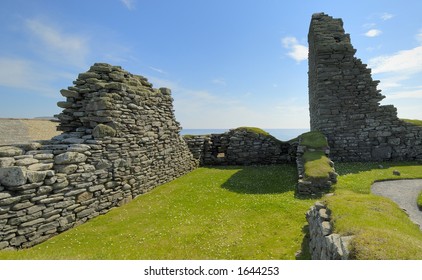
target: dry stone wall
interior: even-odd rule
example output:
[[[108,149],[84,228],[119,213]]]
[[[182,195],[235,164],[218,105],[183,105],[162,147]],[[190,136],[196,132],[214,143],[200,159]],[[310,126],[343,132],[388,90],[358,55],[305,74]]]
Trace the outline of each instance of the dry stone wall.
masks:
[[[98,215],[106,213],[112,208],[123,204],[161,184],[168,182],[192,170],[198,165],[198,161],[193,158],[186,144],[179,134],[181,129],[174,115],[170,90],[165,88],[155,89],[144,77],[131,74],[117,66],[97,62],[85,73],[79,75],[73,86],[60,92],[67,99],[57,104],[65,110],[57,116],[60,120],[59,128],[64,132],[50,140],[31,144],[0,147],[0,249],[30,247]]]
[[[184,137],[194,157],[199,160],[201,165],[261,165],[287,163],[294,162],[296,154],[296,146],[289,143],[280,141],[270,135],[255,132],[247,128],[237,128],[221,134],[190,136]]]
[[[318,201],[305,215],[309,225],[309,247],[311,256],[313,260],[345,260],[349,259],[349,245],[354,236],[342,236],[333,232],[331,217],[331,212],[326,205]]]
[[[322,13],[312,15],[308,38],[309,46],[309,101],[311,130],[317,130],[322,132],[327,136],[331,150],[331,156],[334,161],[367,161],[390,160],[409,160],[422,159],[422,128],[402,121],[397,116],[397,110],[393,105],[380,106],[380,101],[385,98],[377,88],[379,81],[373,80],[371,76],[371,70],[361,60],[354,57],[356,51],[351,44],[350,35],[345,33],[342,20],[333,18]]]

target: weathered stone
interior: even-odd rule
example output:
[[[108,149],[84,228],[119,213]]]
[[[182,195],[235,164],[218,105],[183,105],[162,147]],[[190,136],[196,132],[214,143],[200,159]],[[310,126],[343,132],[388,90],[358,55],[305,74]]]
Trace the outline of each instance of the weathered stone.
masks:
[[[14,166],[15,167],[6,167],[0,168],[0,183],[5,186],[8,187],[14,187],[22,185],[26,183],[27,177],[27,173],[26,169],[27,168]]]
[[[45,171],[34,171],[28,170],[27,173],[27,177],[29,182],[32,183],[36,183],[44,181],[45,177],[46,179],[47,172]]]
[[[0,168],[5,167],[7,167],[14,166],[15,160],[14,158],[10,157],[2,157],[4,158],[0,158]]]
[[[79,96],[79,93],[75,91],[63,89],[61,90],[60,91],[61,95],[65,97],[76,98],[80,97]]]
[[[111,127],[107,125],[101,124],[99,124],[94,128],[93,133],[93,137],[96,138],[103,138],[108,136],[113,137],[116,135],[116,130]]]
[[[65,153],[57,155],[54,160],[55,162],[55,164],[62,164],[62,165],[66,164],[70,164],[84,162],[86,161],[87,157],[83,154],[75,152],[65,152]]]
[[[93,196],[94,195],[90,192],[84,192],[76,196],[76,202],[79,203],[86,201],[92,198]]]
[[[36,171],[46,171],[53,168],[53,163],[36,163],[26,167],[29,169],[27,170]]]
[[[3,146],[1,147],[0,148],[0,157],[10,157],[22,155],[24,154],[24,150],[20,148],[12,146]]]
[[[59,173],[67,174],[71,174],[75,172],[78,168],[78,165],[74,164],[66,165],[62,165],[56,164],[54,167],[56,172]]]

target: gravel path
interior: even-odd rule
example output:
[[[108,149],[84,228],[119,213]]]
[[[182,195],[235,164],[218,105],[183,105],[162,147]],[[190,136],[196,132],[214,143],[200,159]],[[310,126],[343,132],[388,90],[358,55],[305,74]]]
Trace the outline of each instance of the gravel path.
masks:
[[[371,188],[371,193],[389,198],[395,202],[408,214],[410,219],[419,226],[422,231],[422,211],[419,210],[417,206],[416,201],[418,195],[422,190],[422,179],[415,179],[413,180],[399,180],[378,182],[374,183]]]

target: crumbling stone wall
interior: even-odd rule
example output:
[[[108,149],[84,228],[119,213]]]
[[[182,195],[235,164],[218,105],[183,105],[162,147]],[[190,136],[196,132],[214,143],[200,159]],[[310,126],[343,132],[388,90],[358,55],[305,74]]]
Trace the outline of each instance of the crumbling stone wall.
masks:
[[[85,73],[80,74],[74,85],[60,92],[67,100],[57,104],[64,109],[59,116],[62,134],[44,142],[0,147],[0,249],[30,247],[100,214],[104,214],[114,207],[121,205],[161,184],[172,180],[194,169],[198,163],[192,156],[186,144],[179,134],[181,128],[174,115],[170,90],[165,88],[156,89],[143,77],[131,74],[119,67],[101,63],[96,63]]]
[[[380,106],[380,102],[384,97],[377,88],[379,81],[373,80],[371,76],[371,71],[361,60],[354,57],[356,51],[351,44],[349,34],[345,34],[342,20],[333,18],[323,13],[319,13],[312,16],[308,37],[309,47],[309,101],[311,130],[319,130],[327,136],[331,150],[331,156],[334,161],[367,161],[390,160],[413,160],[422,158],[422,128],[402,121],[397,116],[397,110],[393,105]]]
[[[201,135],[184,137],[194,157],[199,160],[201,165],[261,165],[287,163],[294,162],[296,154],[296,146],[286,142],[280,141],[269,135],[260,134],[245,128],[237,128],[221,134]]]
[[[345,260],[349,259],[350,252],[349,251],[349,245],[354,236],[342,236],[333,232],[331,217],[331,212],[329,208],[321,202],[318,202],[313,205],[306,214],[306,218],[309,226],[309,248],[311,256],[313,260]]]

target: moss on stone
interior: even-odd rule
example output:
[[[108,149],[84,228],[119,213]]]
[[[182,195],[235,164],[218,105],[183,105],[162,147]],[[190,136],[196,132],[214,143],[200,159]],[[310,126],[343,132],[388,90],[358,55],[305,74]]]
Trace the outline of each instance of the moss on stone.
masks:
[[[269,133],[262,129],[257,127],[248,127],[244,126],[246,127],[239,127],[234,130],[237,131],[244,131],[253,133],[264,136],[265,137],[271,138],[273,140],[277,142],[282,142],[273,136]]]
[[[305,177],[308,178],[317,178],[315,179],[329,178],[329,173],[333,171],[330,162],[329,158],[321,151],[308,151],[304,153],[303,157],[305,161]]]
[[[116,134],[116,130],[111,127],[107,125],[102,124],[98,124],[93,130],[93,134],[94,138],[102,138],[108,136],[114,137]]]
[[[318,131],[312,131],[303,134],[300,136],[301,140],[301,145],[309,148],[316,149],[321,149],[329,146],[326,138],[324,134]]]

